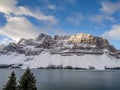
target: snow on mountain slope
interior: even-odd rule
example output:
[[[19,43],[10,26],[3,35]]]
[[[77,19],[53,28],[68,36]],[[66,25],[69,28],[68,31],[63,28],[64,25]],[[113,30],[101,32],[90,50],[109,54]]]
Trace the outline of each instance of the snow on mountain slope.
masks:
[[[114,58],[112,59],[108,56],[106,54],[98,56],[94,55],[90,55],[76,56],[76,55],[64,57],[65,56],[55,55],[51,55],[48,53],[44,53],[46,54],[42,54],[34,58],[35,59],[29,62],[24,63],[31,66],[29,67],[31,68],[42,67],[46,67],[50,65],[55,65],[57,66],[62,65],[64,67],[68,66],[72,66],[74,69],[75,67],[82,68],[87,68],[87,69],[91,66],[95,67],[97,69],[105,69],[105,67],[113,68],[114,67],[119,67],[120,65],[120,60],[118,60]]]
[[[31,68],[74,68],[91,69],[89,68],[96,69],[115,68],[120,68],[120,51],[116,49],[111,45],[109,43],[107,40],[101,37],[96,37],[92,35],[88,34],[86,34],[80,33],[82,34],[78,34],[70,36],[56,36],[52,37],[49,35],[44,34],[40,34],[36,39],[21,39],[17,44],[13,43],[11,43],[3,48],[0,49],[0,68],[7,67],[13,67],[11,68],[18,67],[23,68],[23,69],[29,66]]]
[[[17,55],[14,53],[15,54],[11,54],[7,56],[5,55],[0,56],[0,64],[23,64],[22,68],[24,69],[25,68],[29,66],[31,67],[29,68],[36,68],[43,67],[45,68],[51,65],[58,66],[64,66],[62,67],[70,66],[74,68],[84,68],[89,69],[91,66],[95,68],[96,69],[102,70],[106,68],[104,67],[112,68],[116,67],[120,67],[120,59],[117,59],[106,54],[100,55],[91,55],[75,56],[77,55],[69,56],[53,55],[52,55],[48,53],[43,53],[39,55],[35,56],[30,56],[20,55],[22,54]]]
[[[21,54],[11,53],[13,54],[5,55],[1,55],[0,58],[0,64],[22,64],[26,58],[26,56],[22,54]]]

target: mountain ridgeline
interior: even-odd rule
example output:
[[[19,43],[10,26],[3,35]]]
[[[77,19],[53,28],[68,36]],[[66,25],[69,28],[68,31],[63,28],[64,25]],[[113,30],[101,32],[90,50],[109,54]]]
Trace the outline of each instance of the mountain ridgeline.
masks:
[[[3,62],[2,62],[0,67],[8,66],[13,67],[17,67],[24,68],[28,66],[29,64],[30,68],[42,68],[54,66],[55,67],[62,66],[63,68],[67,67],[82,68],[87,68],[93,67],[96,69],[114,68],[118,68],[120,65],[120,51],[118,50],[113,46],[109,44],[108,40],[101,37],[97,37],[90,34],[86,34],[82,33],[73,35],[65,36],[61,36],[55,35],[53,38],[52,36],[41,33],[36,39],[26,39],[22,38],[17,44],[13,43],[11,43],[8,45],[1,48],[0,53],[0,57],[2,57],[6,56],[7,57],[14,57],[14,55],[17,59],[14,58],[14,60],[12,59],[10,63],[10,60],[4,62],[4,58],[3,58]],[[109,61],[105,61],[106,58]],[[22,59],[24,60],[19,60],[19,58]],[[2,59],[0,59],[0,63],[2,60]],[[99,59],[101,60],[96,60]],[[113,61],[114,63],[111,62]],[[17,61],[18,59],[18,63]]]

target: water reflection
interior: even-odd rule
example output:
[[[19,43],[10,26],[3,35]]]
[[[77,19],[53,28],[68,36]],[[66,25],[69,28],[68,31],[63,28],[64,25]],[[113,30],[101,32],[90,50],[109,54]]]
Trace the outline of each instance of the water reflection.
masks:
[[[36,77],[37,81],[37,86],[39,89],[37,90],[120,90],[120,71],[116,70],[116,71],[111,70],[99,71],[77,70],[32,70],[32,71]],[[0,88],[5,84],[8,78],[8,76],[12,71],[13,70],[1,69],[0,70]],[[16,69],[14,70],[17,76],[17,79],[23,74],[24,70],[18,69]]]

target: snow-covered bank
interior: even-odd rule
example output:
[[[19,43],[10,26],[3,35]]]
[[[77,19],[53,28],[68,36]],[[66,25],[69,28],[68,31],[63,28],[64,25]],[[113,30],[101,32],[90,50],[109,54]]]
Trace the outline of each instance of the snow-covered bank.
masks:
[[[15,54],[15,53],[5,56],[7,55],[1,55],[0,58],[0,64],[3,65],[8,64],[6,65],[11,64],[17,65],[22,64],[24,64],[20,67],[24,69],[28,66],[31,68],[38,68],[43,67],[43,68],[47,67],[51,65],[57,66],[61,66],[65,67],[70,66],[74,68],[84,68],[89,69],[90,67],[94,67],[96,69],[100,70],[104,70],[106,66],[108,68],[120,67],[120,59],[117,59],[107,54],[99,55],[85,55],[79,56],[75,55],[71,56],[62,56],[58,54],[59,55],[52,55],[46,52],[47,53],[41,53],[40,55],[32,56],[27,56],[20,54]]]

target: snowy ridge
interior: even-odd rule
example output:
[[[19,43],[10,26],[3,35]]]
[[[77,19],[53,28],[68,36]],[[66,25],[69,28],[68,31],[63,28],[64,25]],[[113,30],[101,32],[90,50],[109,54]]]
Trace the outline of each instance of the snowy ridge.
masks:
[[[0,68],[23,68],[23,69],[29,66],[31,68],[67,68],[92,69],[96,69],[103,70],[107,68],[120,68],[120,51],[116,49],[111,45],[109,45],[109,43],[107,40],[100,37],[96,37],[89,34],[82,34],[84,33],[79,34],[70,36],[58,36],[52,37],[49,35],[44,34],[40,34],[36,39],[21,39],[17,44],[11,43],[8,45],[0,49]]]

